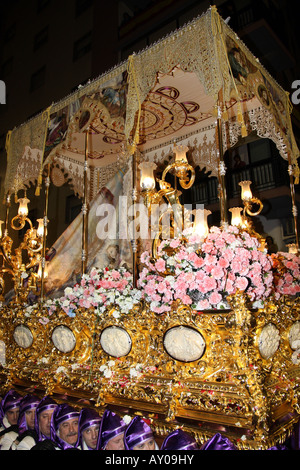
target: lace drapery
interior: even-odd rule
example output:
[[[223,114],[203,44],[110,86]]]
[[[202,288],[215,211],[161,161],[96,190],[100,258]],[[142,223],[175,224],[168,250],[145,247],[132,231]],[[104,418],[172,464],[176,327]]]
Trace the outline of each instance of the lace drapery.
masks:
[[[48,119],[47,114],[43,113],[11,131],[7,144],[7,165],[6,176],[4,184],[4,190],[5,194],[15,192],[22,188],[25,181],[29,181],[37,179],[39,172],[43,151],[43,147],[47,126]]]
[[[133,60],[128,89],[125,135],[127,140],[130,140],[130,135],[134,127],[134,122],[139,106],[146,98],[148,93],[156,84],[157,73],[170,73],[176,66],[187,72],[194,72],[205,89],[206,94],[211,95],[217,102],[218,94],[224,83],[227,83],[229,79],[229,74],[222,75],[216,51],[216,46],[212,29],[211,17],[210,11],[186,26],[138,54],[133,56]]]

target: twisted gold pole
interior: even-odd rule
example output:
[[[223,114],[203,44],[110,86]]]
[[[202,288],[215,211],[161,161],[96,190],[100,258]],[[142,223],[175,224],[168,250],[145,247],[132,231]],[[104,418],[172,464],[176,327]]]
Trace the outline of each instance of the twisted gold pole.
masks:
[[[290,183],[290,187],[292,203],[292,210],[294,225],[295,235],[296,241],[297,253],[299,253],[299,247],[298,230],[297,209],[297,207],[295,201],[295,193],[294,180],[294,176],[290,152],[288,155],[288,164],[289,164],[288,168]]]
[[[87,236],[88,214],[88,200],[87,193],[88,189],[87,184],[88,179],[87,178],[88,165],[89,149],[89,135],[90,131],[88,127],[85,132],[85,150],[84,173],[84,199],[82,209],[83,218],[82,221],[82,274],[85,274],[86,270],[87,260]]]
[[[45,257],[46,253],[46,240],[47,236],[48,214],[48,206],[49,198],[50,176],[50,164],[48,164],[47,169],[47,175],[45,181],[45,193],[44,216],[44,221],[43,240],[42,249],[41,272],[41,289],[40,302],[43,303],[44,299],[44,289],[45,269],[45,265],[46,261]]]
[[[134,216],[133,221],[133,234],[131,242],[132,250],[133,273],[133,287],[137,287],[138,274],[137,257],[137,239],[136,235],[135,212],[135,208],[137,197],[137,156],[135,151],[132,156],[132,180],[133,184],[132,197],[133,212]]]
[[[221,225],[228,223],[227,208],[227,195],[226,191],[225,178],[226,170],[224,162],[223,140],[222,133],[222,125],[221,112],[220,108],[221,96],[219,92],[218,112],[217,119],[216,140],[217,144],[218,162],[218,171],[219,193],[220,205]]]

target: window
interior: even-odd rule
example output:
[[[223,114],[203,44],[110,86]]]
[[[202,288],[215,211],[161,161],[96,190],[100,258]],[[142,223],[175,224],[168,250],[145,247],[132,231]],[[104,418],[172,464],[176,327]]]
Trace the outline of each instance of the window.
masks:
[[[92,33],[90,32],[85,35],[75,42],[74,46],[73,55],[73,59],[74,61],[80,58],[86,54],[91,51],[92,39]]]
[[[36,71],[31,77],[30,87],[30,91],[32,92],[43,86],[45,82],[46,70],[46,66],[43,66],[43,67]]]
[[[48,39],[48,31],[49,27],[47,26],[34,36],[34,41],[33,50],[36,51],[46,43],[47,43]]]

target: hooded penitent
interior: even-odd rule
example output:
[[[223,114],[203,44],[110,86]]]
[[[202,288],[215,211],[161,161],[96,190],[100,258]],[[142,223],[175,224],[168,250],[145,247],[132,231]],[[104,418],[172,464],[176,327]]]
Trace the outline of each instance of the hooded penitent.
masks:
[[[19,434],[21,434],[29,429],[28,426],[26,418],[26,412],[33,409],[36,409],[39,404],[40,400],[40,398],[36,396],[31,394],[26,394],[22,399],[20,403],[20,409],[18,421]]]
[[[132,419],[125,432],[124,438],[125,450],[132,450],[135,446],[144,442],[150,439],[153,439],[153,433],[150,427],[143,419],[137,416]]]
[[[193,437],[189,434],[180,429],[177,429],[168,435],[163,442],[162,447],[161,445],[161,450],[199,450],[198,444]]]
[[[101,419],[97,412],[94,409],[84,408],[80,411],[79,420],[79,429],[78,440],[76,446],[76,447],[80,445],[82,449],[87,448],[88,450],[92,450],[84,441],[82,433],[87,429],[90,427],[95,426],[100,426]]]
[[[20,402],[22,398],[22,397],[19,393],[14,390],[10,390],[4,397],[1,402],[0,407],[0,425],[6,428],[10,427],[10,425],[6,417],[7,410],[8,411],[20,407]]]
[[[125,422],[115,413],[109,410],[105,410],[102,417],[99,431],[97,447],[98,450],[105,449],[107,444],[109,440],[125,432],[127,426]]]
[[[60,449],[64,450],[68,449],[72,449],[75,447],[62,440],[59,436],[59,426],[64,422],[75,418],[79,418],[79,413],[76,409],[71,406],[67,404],[59,404],[55,409],[52,415],[51,422],[50,431],[51,435],[51,439]]]
[[[38,435],[38,440],[41,441],[45,439],[49,438],[42,433],[39,426],[39,418],[42,412],[49,410],[54,410],[58,405],[51,397],[47,395],[47,396],[43,397],[37,407],[35,415],[35,428]]]
[[[200,450],[237,450],[237,449],[234,445],[228,438],[223,436],[219,433],[216,433],[214,436],[201,446]]]

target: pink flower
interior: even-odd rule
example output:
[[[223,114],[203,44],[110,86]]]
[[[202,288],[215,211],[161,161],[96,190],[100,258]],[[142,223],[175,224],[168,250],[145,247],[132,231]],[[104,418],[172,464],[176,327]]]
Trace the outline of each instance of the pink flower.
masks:
[[[248,282],[247,278],[243,277],[237,277],[236,284],[236,288],[239,290],[244,291],[248,286]]]
[[[174,288],[175,291],[182,292],[186,292],[187,288],[188,288],[188,286],[185,282],[181,280],[177,280],[175,283]]]
[[[112,278],[116,280],[119,279],[120,279],[121,276],[119,272],[115,270],[113,270],[111,274]]]
[[[224,272],[222,268],[219,266],[214,266],[211,272],[211,274],[214,278],[219,279],[220,279],[224,276]]]
[[[181,244],[181,240],[179,239],[173,239],[170,244],[171,249],[172,248],[176,248]]]
[[[143,252],[141,256],[141,262],[143,263],[147,263],[149,261],[150,257],[149,253],[146,251],[147,252]]]
[[[180,261],[188,259],[188,254],[185,250],[181,249],[176,255],[177,260]]]
[[[221,302],[222,298],[221,294],[217,293],[219,292],[214,292],[210,295],[209,300],[210,304],[215,305]]]
[[[199,301],[197,305],[197,309],[204,310],[206,310],[210,308],[210,304],[208,299],[204,299],[204,300]]]
[[[203,281],[203,286],[206,292],[210,292],[208,291],[215,289],[217,284],[215,280],[211,277],[210,276],[206,276]]]
[[[157,286],[157,291],[160,293],[165,293],[166,291],[166,284],[164,282],[160,282]]]
[[[161,258],[157,260],[155,264],[155,267],[157,271],[164,272],[166,268],[165,261]]]
[[[220,268],[224,268],[226,269],[229,265],[229,263],[228,259],[227,259],[223,257],[221,258],[220,258],[218,263],[220,267]]]
[[[205,262],[203,258],[197,257],[197,259],[195,259],[194,264],[195,268],[199,269],[200,268],[204,265]]]
[[[233,259],[231,264],[231,268],[232,272],[236,273],[240,273],[240,272],[242,269],[242,264],[240,260],[241,259]]]

